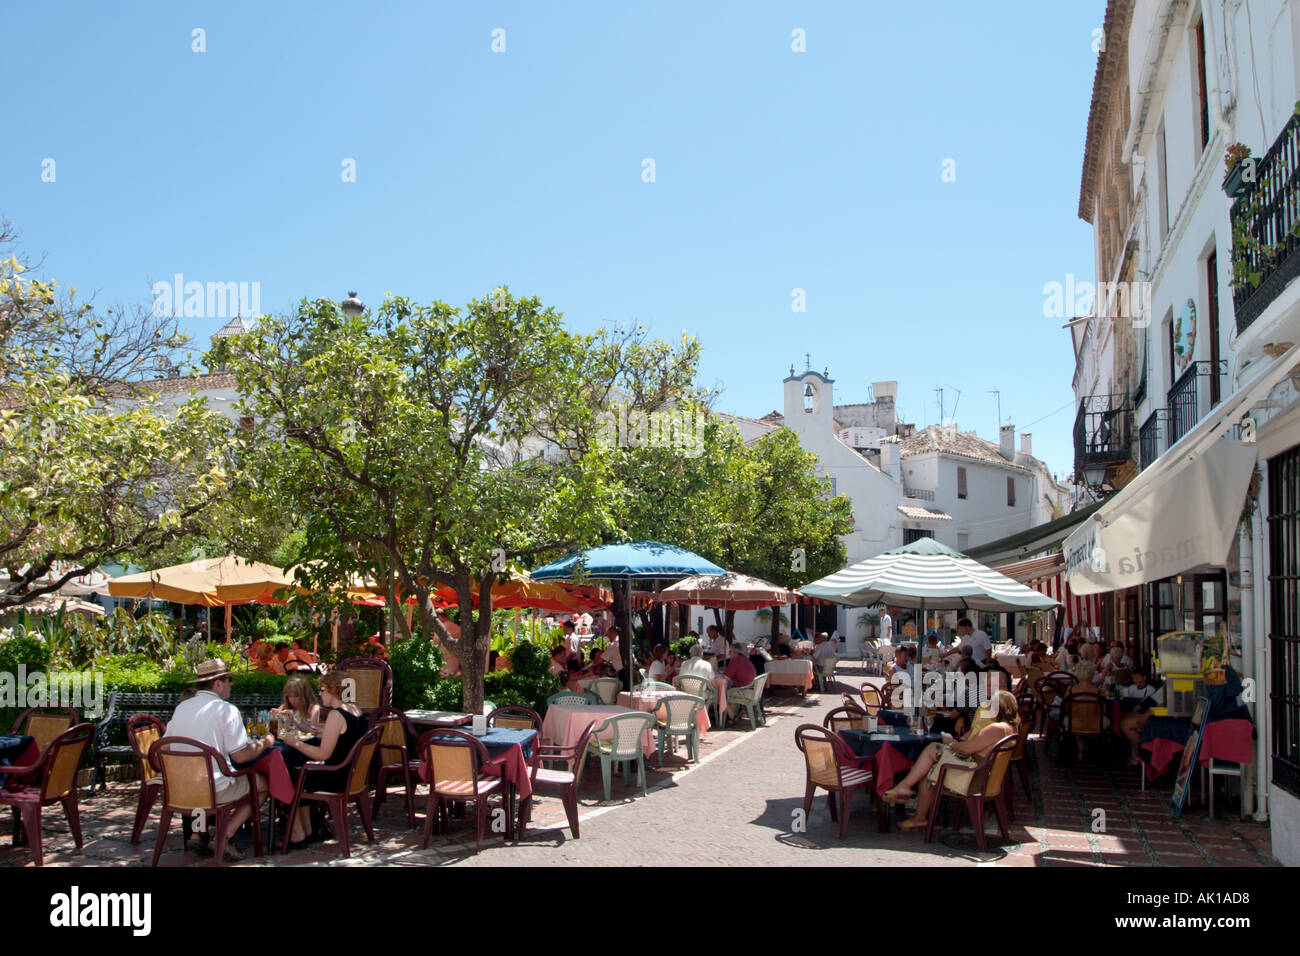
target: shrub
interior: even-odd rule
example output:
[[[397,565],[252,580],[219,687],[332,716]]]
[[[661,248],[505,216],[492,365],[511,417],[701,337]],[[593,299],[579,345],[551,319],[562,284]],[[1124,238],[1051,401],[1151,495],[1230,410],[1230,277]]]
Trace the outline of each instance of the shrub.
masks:
[[[691,647],[699,643],[699,638],[689,635],[676,641],[671,644],[671,650],[679,659],[683,660],[688,659]]]
[[[0,629],[0,672],[12,674],[15,683],[19,677],[19,665],[24,666],[27,673],[44,670],[48,667],[50,656],[48,645],[37,636],[26,634],[23,627],[19,626],[7,631]],[[7,732],[23,708],[11,707],[0,708],[0,732]]]
[[[388,662],[393,671],[394,689],[394,707],[403,710],[418,708],[431,708],[434,692],[441,680],[440,675],[444,661],[442,653],[436,643],[417,635],[408,640],[396,642],[391,648]],[[459,710],[459,704],[453,708],[433,708]]]

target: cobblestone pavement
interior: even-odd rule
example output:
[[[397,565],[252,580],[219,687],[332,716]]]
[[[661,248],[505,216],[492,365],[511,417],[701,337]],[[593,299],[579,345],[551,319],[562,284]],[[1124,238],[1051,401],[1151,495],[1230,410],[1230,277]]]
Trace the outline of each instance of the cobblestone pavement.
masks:
[[[673,757],[662,772],[649,760],[649,796],[643,797],[638,786],[623,786],[617,773],[611,801],[603,802],[598,765],[589,765],[581,793],[581,840],[572,839],[558,797],[539,798],[526,838],[509,844],[501,833],[486,833],[482,854],[474,855],[472,821],[454,820],[450,835],[435,835],[429,850],[420,850],[420,831],[408,831],[402,801],[395,789],[376,819],[376,844],[367,844],[353,811],[352,858],[343,860],[334,841],[286,855],[246,860],[241,866],[278,865],[773,865],[1004,865],[1029,866],[1125,865],[1154,866],[1272,865],[1268,826],[1242,822],[1223,812],[1212,822],[1195,806],[1175,820],[1168,809],[1169,782],[1138,791],[1137,770],[1112,771],[1063,765],[1058,756],[1044,757],[1041,741],[1031,747],[1034,804],[1032,814],[1016,779],[1016,819],[1004,844],[990,812],[987,826],[988,852],[978,851],[968,822],[961,832],[937,831],[930,845],[919,834],[877,831],[874,810],[861,794],[854,800],[848,836],[841,842],[822,793],[817,797],[802,833],[796,827],[806,774],[792,735],[799,723],[816,723],[840,701],[838,693],[770,697],[767,726],[752,731],[746,721],[709,734],[699,766]],[[43,820],[46,865],[148,865],[157,829],[156,809],[139,847],[128,843],[138,785],[125,782],[110,785],[108,792],[80,801],[85,848],[77,853],[59,807],[48,809]],[[162,866],[212,866],[212,860],[182,850],[178,823],[168,841]],[[30,866],[30,853],[5,841],[0,848],[0,865]],[[858,687],[864,678],[841,664],[845,687]],[[1096,807],[1106,810],[1105,832],[1092,832]],[[417,796],[417,826],[422,826],[423,800]]]

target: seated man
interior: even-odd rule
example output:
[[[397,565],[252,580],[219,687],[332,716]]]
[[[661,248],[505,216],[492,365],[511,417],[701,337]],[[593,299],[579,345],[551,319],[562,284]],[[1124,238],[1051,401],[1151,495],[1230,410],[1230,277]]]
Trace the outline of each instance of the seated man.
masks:
[[[231,673],[219,658],[201,662],[196,671],[198,677],[192,682],[197,690],[194,696],[178,704],[166,729],[166,736],[188,737],[210,746],[233,761],[244,763],[256,760],[274,745],[275,739],[270,734],[256,740],[249,740],[239,709],[227,701],[231,688]],[[216,797],[219,804],[227,804],[247,795],[251,786],[247,777],[232,778],[215,770],[214,779]],[[236,810],[230,818],[228,832],[232,836],[251,814],[246,805]],[[225,855],[231,859],[240,859],[242,855],[228,842]]]
[[[704,659],[704,646],[698,643],[690,647],[689,658],[681,667],[679,671],[679,677],[688,675],[701,677],[711,681],[715,680],[715,673],[713,665],[708,661]]]
[[[1137,705],[1133,710],[1122,717],[1120,723],[1120,731],[1133,748],[1133,753],[1128,760],[1129,765],[1137,765],[1140,761],[1138,755],[1141,731],[1150,715],[1150,708],[1164,705],[1163,688],[1158,688],[1151,684],[1149,670],[1143,666],[1133,670],[1132,674],[1133,682],[1131,686],[1120,688],[1117,695],[1121,700],[1137,700]]]
[[[1133,661],[1124,651],[1123,647],[1120,643],[1116,642],[1111,645],[1108,653],[1099,663],[1094,679],[1094,683],[1100,683],[1113,674],[1116,670],[1123,669],[1131,670],[1133,666]]]
[[[731,646],[732,655],[722,675],[728,679],[729,687],[745,687],[752,683],[757,677],[757,672],[750,660],[745,646],[737,642]],[[735,712],[734,706],[728,703],[728,717],[734,716]]]
[[[821,632],[816,635],[814,650],[812,656],[816,667],[821,667],[827,658],[838,657],[838,645],[829,640],[829,635],[825,632]]]
[[[292,646],[289,655],[290,659],[294,660],[301,666],[307,667],[315,664],[314,656],[303,648],[301,639],[294,638],[292,642]]]
[[[727,657],[729,652],[729,648],[727,640],[716,625],[709,625],[706,630],[709,646],[709,652],[718,659],[721,660]]]

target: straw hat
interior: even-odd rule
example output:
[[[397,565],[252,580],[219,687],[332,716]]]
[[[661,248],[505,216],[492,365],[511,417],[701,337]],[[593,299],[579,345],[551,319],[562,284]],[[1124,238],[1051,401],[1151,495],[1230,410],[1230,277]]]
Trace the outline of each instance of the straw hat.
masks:
[[[194,684],[207,683],[222,677],[230,676],[230,672],[225,662],[220,659],[211,659],[201,662],[196,669],[196,678],[189,683]]]

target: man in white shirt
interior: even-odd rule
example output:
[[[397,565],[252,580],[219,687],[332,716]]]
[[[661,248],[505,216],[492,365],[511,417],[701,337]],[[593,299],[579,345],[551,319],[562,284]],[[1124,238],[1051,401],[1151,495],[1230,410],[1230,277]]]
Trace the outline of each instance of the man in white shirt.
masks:
[[[199,689],[195,696],[178,704],[166,729],[166,736],[191,738],[209,746],[233,761],[246,762],[255,760],[275,745],[275,738],[270,735],[250,741],[238,709],[227,701],[231,688],[231,673],[220,658],[199,663],[195,684]],[[240,799],[248,794],[250,787],[248,777],[231,778],[214,769],[215,792],[218,803],[226,804]],[[245,804],[233,811],[226,833],[233,834],[250,815],[250,808]],[[226,851],[232,856],[237,856],[229,846]]]
[[[816,645],[812,655],[815,663],[819,666],[828,658],[838,656],[838,647],[837,643],[830,641],[827,632],[822,632],[816,635],[815,642]]]
[[[679,676],[698,676],[713,682],[716,676],[713,665],[703,657],[704,651],[703,645],[697,643],[690,648],[688,661],[683,664],[679,670]]]
[[[978,666],[985,669],[988,665],[992,650],[992,643],[988,633],[974,628],[972,621],[968,618],[961,618],[957,623],[957,631],[961,638],[960,644],[943,656],[948,657],[960,654],[961,647],[970,647],[972,660]]]
[[[729,656],[730,650],[730,644],[715,625],[709,625],[706,631],[706,633],[710,641],[710,648],[709,652],[720,660]]]
[[[882,642],[887,644],[892,643],[893,631],[893,620],[886,607],[882,612],[880,616],[880,622],[881,638]]]

